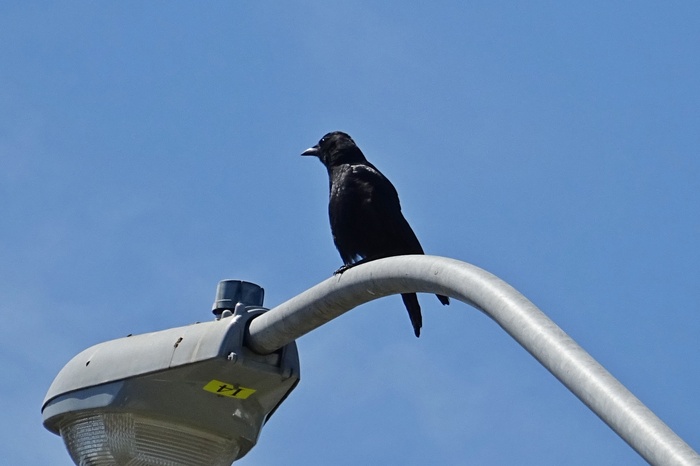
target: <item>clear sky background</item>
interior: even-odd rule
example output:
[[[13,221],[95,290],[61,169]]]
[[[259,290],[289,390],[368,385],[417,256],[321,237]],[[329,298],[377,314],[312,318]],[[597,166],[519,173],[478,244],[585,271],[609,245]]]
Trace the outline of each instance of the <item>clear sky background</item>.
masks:
[[[298,155],[331,129],[349,132],[368,157],[398,188],[404,212],[428,253],[472,262],[506,280],[541,308],[693,447],[700,448],[700,193],[700,3],[693,1],[665,2],[383,2],[357,0],[280,2],[2,2],[0,10],[0,300],[4,324],[0,328],[0,402],[5,420],[0,426],[0,455],[6,465],[72,465],[61,439],[42,428],[40,410],[44,395],[58,370],[79,351],[105,340],[208,320],[217,281],[228,277],[249,280],[264,286],[270,308],[326,279],[341,263],[331,239],[327,216],[327,175],[319,161]],[[424,334],[416,340],[399,297],[391,296],[360,307],[299,340],[302,382],[264,429],[257,447],[237,465],[643,465],[644,461],[492,321],[460,301],[444,309],[433,296],[423,296]]]

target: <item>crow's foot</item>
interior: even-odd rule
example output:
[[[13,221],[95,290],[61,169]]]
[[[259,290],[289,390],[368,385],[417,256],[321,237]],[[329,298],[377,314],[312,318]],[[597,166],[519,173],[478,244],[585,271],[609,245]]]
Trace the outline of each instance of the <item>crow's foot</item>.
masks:
[[[341,274],[352,267],[355,264],[345,264],[332,273],[335,275]]]

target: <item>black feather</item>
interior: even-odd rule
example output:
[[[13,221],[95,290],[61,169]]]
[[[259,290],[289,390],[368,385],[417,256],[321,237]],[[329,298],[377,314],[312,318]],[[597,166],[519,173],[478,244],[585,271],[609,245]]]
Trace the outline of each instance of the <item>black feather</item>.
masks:
[[[398,194],[391,182],[373,165],[368,161],[349,135],[342,132],[333,132],[325,135],[316,146],[306,150],[302,155],[316,155],[327,169],[329,177],[329,217],[334,243],[339,252],[344,264],[336,273],[341,273],[351,267],[360,263],[391,256],[414,254],[425,254],[414,232],[402,214]],[[415,292],[401,294],[416,335],[420,335],[422,324],[421,310]],[[442,304],[449,305],[449,297],[436,295]]]

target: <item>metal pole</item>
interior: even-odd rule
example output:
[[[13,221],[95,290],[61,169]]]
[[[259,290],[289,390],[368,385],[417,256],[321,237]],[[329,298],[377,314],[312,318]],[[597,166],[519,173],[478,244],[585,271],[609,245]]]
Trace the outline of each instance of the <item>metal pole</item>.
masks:
[[[616,379],[540,310],[515,289],[497,277],[475,266],[452,259],[433,256],[414,255],[393,257],[374,261],[349,269],[342,274],[334,276],[252,320],[246,339],[246,345],[258,353],[267,354],[277,349],[359,305],[384,296],[406,292],[427,292],[447,295],[476,307],[494,320],[646,460],[651,464],[661,466],[700,465],[700,456]]]

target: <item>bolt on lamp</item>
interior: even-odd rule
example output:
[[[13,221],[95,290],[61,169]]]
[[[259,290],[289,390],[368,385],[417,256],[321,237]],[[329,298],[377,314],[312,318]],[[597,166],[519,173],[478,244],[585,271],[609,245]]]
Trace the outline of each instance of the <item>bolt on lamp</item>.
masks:
[[[75,464],[82,466],[126,465],[133,466],[227,466],[247,453],[256,444],[261,428],[300,380],[300,370],[297,349],[294,341],[269,355],[260,355],[243,346],[244,335],[252,318],[267,311],[263,306],[264,289],[252,283],[235,280],[225,280],[219,283],[213,310],[218,320],[108,341],[88,348],[69,361],[56,377],[49,389],[42,408],[44,426],[50,431],[61,436]]]

